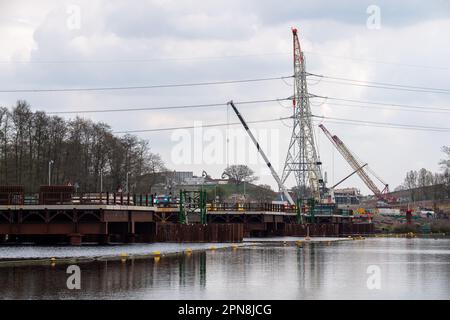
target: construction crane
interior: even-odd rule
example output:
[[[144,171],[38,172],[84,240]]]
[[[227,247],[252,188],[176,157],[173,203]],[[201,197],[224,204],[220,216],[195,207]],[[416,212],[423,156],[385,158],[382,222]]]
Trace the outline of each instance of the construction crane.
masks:
[[[234,104],[233,101],[231,101],[227,103],[230,104],[243,126],[246,131],[255,145],[258,151],[264,160],[267,166],[268,166],[270,170],[272,175],[276,181],[280,190],[284,195],[289,204],[293,206],[295,203],[292,198],[288,191],[285,187],[269,160],[261,148],[258,142],[252,133],[242,116]]]
[[[367,168],[367,163],[362,163],[347,147],[336,135],[332,135],[325,127],[322,123],[319,126],[328,138],[340,153],[353,169],[354,171],[353,173],[342,180],[341,182],[349,177],[355,173],[360,177],[368,188],[373,192],[376,197],[380,199],[384,199],[383,195],[389,191],[388,185],[371,170]],[[365,170],[365,169],[372,173],[384,186],[384,190],[380,190],[373,181]]]

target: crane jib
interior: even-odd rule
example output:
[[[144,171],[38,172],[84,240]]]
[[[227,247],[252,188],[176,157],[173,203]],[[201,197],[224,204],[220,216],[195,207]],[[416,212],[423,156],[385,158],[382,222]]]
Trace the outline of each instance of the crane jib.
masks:
[[[287,190],[284,186],[281,180],[276,172],[272,166],[269,160],[261,148],[258,142],[247,125],[241,114],[239,112],[233,102],[234,101],[230,101],[229,103],[238,117],[251,139],[255,145],[258,151],[263,158],[271,172],[278,185],[280,190],[282,191],[290,205],[294,205],[295,204],[292,198]]]

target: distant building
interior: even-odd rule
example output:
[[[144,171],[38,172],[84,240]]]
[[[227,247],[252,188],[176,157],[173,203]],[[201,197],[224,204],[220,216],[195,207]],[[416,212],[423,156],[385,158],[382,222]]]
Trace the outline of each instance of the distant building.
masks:
[[[182,185],[183,184],[190,184],[185,181],[193,178],[193,176],[194,176],[192,171],[174,171],[173,173],[173,177],[174,183]]]
[[[335,189],[334,191],[334,195],[335,203],[339,205],[356,205],[360,204],[362,196],[361,197],[360,191],[356,188],[345,188],[341,189]]]

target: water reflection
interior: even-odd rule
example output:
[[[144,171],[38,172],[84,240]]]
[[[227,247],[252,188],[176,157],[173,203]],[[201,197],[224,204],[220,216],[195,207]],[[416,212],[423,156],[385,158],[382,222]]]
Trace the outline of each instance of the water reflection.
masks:
[[[450,299],[450,286],[448,281],[450,270],[450,240],[414,239],[371,239],[363,241],[350,241],[335,243],[304,243],[301,247],[268,244],[236,249],[223,249],[215,251],[197,252],[158,259],[144,259],[88,263],[80,265],[82,271],[81,290],[67,290],[66,285],[66,266],[60,265],[50,266],[0,267],[1,299],[107,299],[111,298],[120,299],[394,299],[398,298],[409,299]],[[382,290],[369,290],[366,285],[368,276],[367,267],[374,264],[380,266]]]

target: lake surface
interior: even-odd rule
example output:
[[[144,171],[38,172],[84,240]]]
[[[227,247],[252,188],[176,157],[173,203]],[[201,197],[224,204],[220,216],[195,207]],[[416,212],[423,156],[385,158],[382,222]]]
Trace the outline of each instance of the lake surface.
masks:
[[[0,267],[0,298],[5,299],[450,299],[450,239],[371,238],[365,240],[307,243],[299,247],[292,243],[265,243],[240,247],[235,250],[224,248],[161,258],[158,262],[152,258],[121,261],[99,261],[79,264],[81,271],[81,290],[67,290],[66,281],[69,276],[66,272],[67,265],[6,267]],[[379,274],[379,288],[370,289],[367,284],[368,280],[373,285],[373,277]],[[0,249],[0,254],[6,250],[15,250],[13,246]]]

